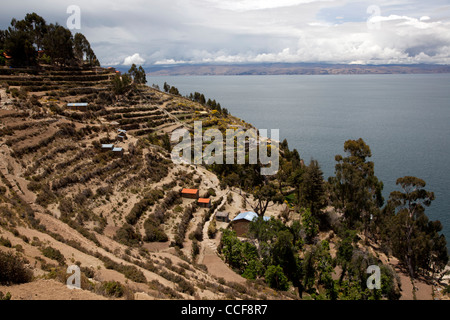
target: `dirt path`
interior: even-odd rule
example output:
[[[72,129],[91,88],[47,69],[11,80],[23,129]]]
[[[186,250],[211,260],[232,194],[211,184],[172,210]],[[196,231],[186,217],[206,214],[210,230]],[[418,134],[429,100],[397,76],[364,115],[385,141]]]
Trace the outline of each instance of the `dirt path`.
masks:
[[[212,275],[223,279],[228,282],[230,281],[235,282],[241,283],[245,283],[246,279],[242,277],[230,269],[217,255],[211,248],[207,247],[206,246],[203,262],[207,267],[208,273]]]

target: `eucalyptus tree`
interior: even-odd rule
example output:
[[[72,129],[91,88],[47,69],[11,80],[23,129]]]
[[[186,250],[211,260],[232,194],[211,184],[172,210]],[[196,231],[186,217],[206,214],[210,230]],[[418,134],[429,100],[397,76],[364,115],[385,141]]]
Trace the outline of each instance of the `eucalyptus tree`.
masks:
[[[396,184],[400,186],[401,191],[397,191],[391,192],[388,207],[392,214],[389,233],[394,256],[398,258],[402,264],[406,265],[413,288],[413,293],[414,299],[416,290],[414,282],[419,271],[425,271],[431,273],[433,276],[444,269],[448,261],[448,252],[446,246],[445,236],[438,234],[442,229],[442,224],[438,221],[430,221],[425,213],[425,208],[430,206],[435,197],[434,193],[425,189],[426,184],[424,180],[411,176],[407,176],[397,179]]]

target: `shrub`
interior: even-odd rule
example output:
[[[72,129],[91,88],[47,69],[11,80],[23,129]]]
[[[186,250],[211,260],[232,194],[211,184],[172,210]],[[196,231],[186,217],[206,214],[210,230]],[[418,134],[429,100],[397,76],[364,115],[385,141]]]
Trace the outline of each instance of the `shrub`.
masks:
[[[270,287],[278,290],[287,291],[289,288],[289,282],[286,276],[284,275],[282,267],[278,265],[276,266],[272,265],[268,267],[266,271],[265,276],[266,283],[268,283]]]
[[[138,245],[141,239],[141,235],[136,232],[132,226],[128,224],[124,224],[119,230],[118,229],[115,236],[115,240],[121,243],[129,246],[133,246]]]
[[[0,245],[10,248],[12,247],[12,245],[9,239],[8,239],[1,237],[0,238]]]
[[[4,293],[0,291],[0,301],[4,301],[11,300],[11,294],[12,293],[8,292],[6,294],[5,296]]]
[[[60,210],[61,216],[61,220],[65,220],[69,217],[71,217],[74,212],[73,203],[72,205],[72,200],[67,198],[62,198],[64,199],[61,199],[58,209]]]
[[[209,188],[207,192],[209,196],[214,196],[212,197],[216,196],[216,193],[214,189],[213,188]]]
[[[26,283],[32,281],[32,271],[25,266],[25,260],[17,254],[0,252],[0,285],[8,285]]]
[[[146,277],[145,276],[141,270],[134,266],[123,266],[121,267],[121,271],[125,276],[125,277],[131,280],[132,281],[139,283],[146,283],[147,281]]]
[[[101,289],[103,293],[107,296],[118,298],[122,297],[124,294],[125,288],[120,282],[114,281],[110,281],[106,282],[102,282]]]
[[[64,256],[60,251],[49,246],[41,250],[43,255],[48,258],[52,259],[56,261],[61,265],[63,265],[65,264],[65,260]]]
[[[54,193],[53,193],[50,188],[47,184],[43,186],[42,185],[41,191],[38,195],[35,202],[44,207],[46,207],[50,204],[56,201],[56,197]]]
[[[195,260],[195,259],[198,255],[200,252],[200,248],[198,244],[198,241],[196,240],[195,239],[192,243],[192,255],[194,262]]]
[[[207,234],[208,232],[208,236],[210,239],[214,239],[216,235],[217,231],[216,221],[214,220],[212,220],[208,227]]]
[[[175,245],[181,248],[183,248],[183,244],[187,229],[190,221],[193,217],[194,212],[198,209],[196,208],[198,208],[196,204],[192,204],[192,205],[185,208],[181,221],[178,226],[177,234],[175,236]]]
[[[154,205],[155,201],[153,198],[144,198],[134,205],[132,209],[128,215],[126,216],[126,220],[128,224],[133,225],[135,225],[148,208],[150,206]]]
[[[144,241],[149,242],[164,242],[168,241],[168,236],[157,222],[155,218],[151,215],[144,223],[145,234]]]
[[[229,194],[228,192],[227,199],[227,203],[230,204],[233,202],[233,196],[231,192]]]

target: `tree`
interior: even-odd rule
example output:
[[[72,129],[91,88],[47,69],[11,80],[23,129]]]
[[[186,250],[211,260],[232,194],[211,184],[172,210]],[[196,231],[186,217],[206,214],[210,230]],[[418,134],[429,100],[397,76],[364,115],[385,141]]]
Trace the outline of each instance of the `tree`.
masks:
[[[342,267],[342,271],[339,280],[339,285],[341,285],[344,278],[349,267],[351,263],[352,258],[354,249],[353,244],[356,238],[356,231],[346,230],[341,238],[340,242],[339,240],[336,256],[337,263]]]
[[[134,83],[139,84],[145,84],[147,83],[145,70],[141,67],[143,66],[139,66],[139,68],[134,64],[133,64],[128,72],[133,80]]]
[[[391,210],[397,210],[392,217],[392,223],[390,232],[394,255],[407,267],[413,288],[413,292],[414,298],[416,289],[414,283],[417,272],[421,269],[429,270],[434,274],[444,269],[448,261],[445,237],[438,234],[442,229],[442,224],[438,221],[430,222],[425,214],[425,207],[430,206],[435,197],[434,193],[425,189],[426,184],[424,180],[410,176],[397,179],[396,184],[401,186],[402,191],[397,191],[391,192],[388,205]]]
[[[72,35],[69,29],[67,29],[62,26],[58,24],[50,24],[48,27],[48,31],[44,38],[43,42],[46,53],[48,55],[51,57],[53,63],[65,66],[69,64],[74,60],[73,39]]]
[[[169,91],[171,86],[165,82],[164,83],[163,88],[166,93]]]
[[[325,182],[323,178],[323,173],[319,165],[317,160],[311,160],[310,165],[306,167],[304,172],[302,176],[300,187],[300,202],[302,206],[311,210],[312,215],[316,218],[318,218],[321,211],[325,206]]]
[[[36,65],[37,61],[37,52],[33,44],[33,40],[32,35],[28,32],[26,23],[22,20],[23,21],[18,21],[14,18],[11,22],[11,27],[8,28],[4,35],[4,48],[7,53],[12,57],[12,66],[32,66]]]
[[[355,140],[349,140],[344,143],[344,151],[349,154],[345,158],[340,155],[336,156],[337,163],[335,169],[336,176],[329,178],[331,189],[331,199],[335,207],[343,211],[346,221],[351,228],[358,222],[362,222],[367,235],[369,224],[373,215],[377,214],[383,204],[384,200],[381,193],[383,188],[383,183],[374,175],[374,163],[366,160],[372,156],[371,151],[368,145],[361,139]]]
[[[289,283],[288,278],[284,275],[282,267],[278,265],[274,266],[273,264],[266,269],[265,276],[266,283],[268,283],[270,287],[278,290],[287,291],[289,288]]]
[[[57,24],[53,24],[47,25],[46,21],[40,16],[35,13],[28,13],[23,20],[12,19],[10,27],[5,31],[0,31],[0,50],[5,50],[8,55],[12,56],[12,66],[33,66],[37,65],[38,51],[44,50],[44,53],[40,56],[40,60],[46,63],[51,63],[65,66],[70,65],[77,61],[80,62],[86,61],[90,66],[100,66],[99,62],[87,39],[82,34],[78,33],[73,37],[70,30]]]
[[[45,19],[33,12],[34,13],[28,14],[26,15],[24,20],[26,23],[28,33],[29,32],[33,39],[34,44],[35,44],[38,51],[42,49],[43,44],[43,40],[47,31],[47,25]]]
[[[112,79],[112,88],[115,94],[117,95],[121,95],[128,91],[130,87],[131,81],[131,79],[128,74],[124,74],[122,75],[116,74]]]
[[[311,243],[314,238],[315,237],[316,237],[319,231],[319,226],[318,228],[319,223],[318,219],[314,216],[309,208],[303,211],[302,216],[302,221],[303,227],[306,237],[306,242]]]
[[[310,293],[315,293],[317,284],[323,284],[327,290],[327,293],[330,299],[337,299],[337,294],[334,281],[332,278],[333,268],[333,264],[328,241],[324,240],[311,248],[311,250],[306,253],[303,263],[303,285],[306,291]]]
[[[254,191],[253,194],[255,199],[255,203],[250,204],[255,213],[256,213],[260,216],[264,216],[264,215],[268,208],[271,202],[278,203],[282,202],[282,198],[278,192],[276,187],[271,183],[266,184],[261,185],[263,186],[258,186],[254,187]]]
[[[94,52],[91,47],[89,42],[84,35],[80,33],[76,33],[73,40],[73,49],[75,58],[80,62],[86,61],[89,65],[94,66],[98,66],[100,65],[98,60]]]

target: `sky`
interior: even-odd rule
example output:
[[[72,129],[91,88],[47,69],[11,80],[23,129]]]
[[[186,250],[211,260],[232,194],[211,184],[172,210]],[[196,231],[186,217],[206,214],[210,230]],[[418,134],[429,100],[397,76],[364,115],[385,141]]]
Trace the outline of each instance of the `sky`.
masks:
[[[103,66],[128,66],[134,63],[145,66],[184,64],[294,63],[301,62],[341,63],[348,64],[413,64],[417,63],[450,64],[450,0],[369,0],[149,0],[130,0],[126,1],[86,0],[16,0],[3,4],[0,14],[0,29],[7,29],[12,18],[22,19],[27,12],[36,12],[49,22],[73,27],[72,33],[81,32],[86,36]],[[79,9],[73,11],[73,6]]]

